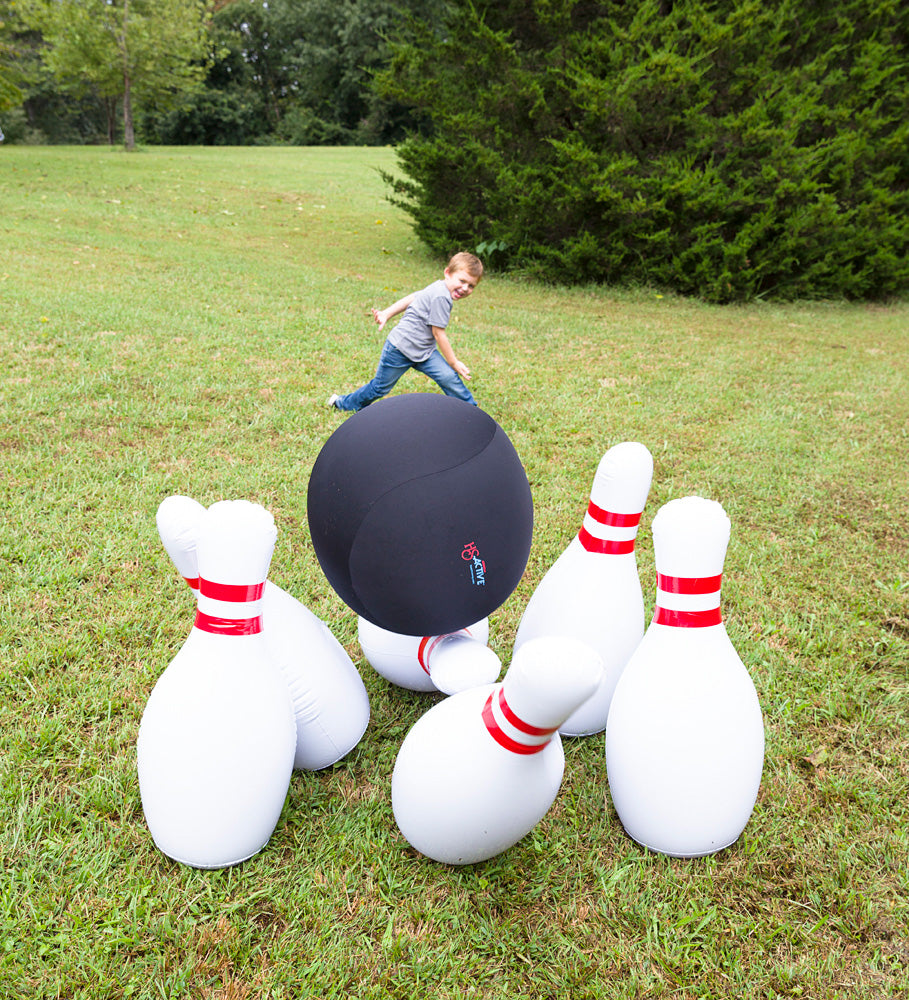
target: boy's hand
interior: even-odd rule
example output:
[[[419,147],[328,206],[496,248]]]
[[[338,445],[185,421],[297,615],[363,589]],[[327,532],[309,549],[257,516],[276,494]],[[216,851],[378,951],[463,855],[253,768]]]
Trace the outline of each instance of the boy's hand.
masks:
[[[378,325],[379,330],[381,331],[387,322],[389,317],[386,310],[372,309],[373,316]]]
[[[464,380],[469,381],[471,380],[470,370],[464,363],[457,359],[455,359],[455,363],[453,366],[455,370]]]

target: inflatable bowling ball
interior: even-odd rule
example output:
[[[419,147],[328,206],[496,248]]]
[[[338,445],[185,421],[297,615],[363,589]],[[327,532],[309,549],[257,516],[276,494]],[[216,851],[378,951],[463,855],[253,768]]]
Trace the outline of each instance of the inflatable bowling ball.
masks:
[[[524,469],[507,435],[490,416],[468,403],[439,394],[407,394],[382,400],[349,417],[328,439],[314,463],[308,487],[308,524],[317,558],[331,586],[350,609],[380,628],[408,635],[437,635],[455,631],[487,617],[512,594],[525,568],[531,545],[533,518],[532,497]]]

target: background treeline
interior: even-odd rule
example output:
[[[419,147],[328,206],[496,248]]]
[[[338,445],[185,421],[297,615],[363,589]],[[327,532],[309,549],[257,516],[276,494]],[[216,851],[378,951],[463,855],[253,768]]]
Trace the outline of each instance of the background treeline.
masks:
[[[417,124],[414,111],[375,93],[370,84],[375,70],[389,64],[389,38],[401,39],[406,19],[435,26],[441,6],[424,0],[213,0],[0,0],[0,89],[0,120],[8,142],[64,143],[132,142],[124,122],[124,64],[130,65],[130,97],[135,138],[145,144],[241,145],[279,143],[299,145],[384,144],[396,141]]]
[[[491,265],[557,281],[650,284],[720,302],[768,296],[882,298],[909,288],[909,5],[899,0],[606,0],[215,0],[0,0],[0,101],[7,105],[2,122],[11,141],[91,142],[118,138],[168,144],[398,144],[400,171],[388,183],[424,242],[444,256],[455,246],[476,249]]]

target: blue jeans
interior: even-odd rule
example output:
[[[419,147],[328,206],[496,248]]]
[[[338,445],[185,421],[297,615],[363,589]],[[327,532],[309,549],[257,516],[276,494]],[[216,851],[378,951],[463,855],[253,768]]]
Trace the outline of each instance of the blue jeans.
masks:
[[[423,362],[413,362],[387,340],[383,347],[376,372],[372,380],[360,388],[337,399],[334,405],[340,410],[357,411],[388,394],[409,368],[416,369],[437,383],[445,394],[475,405],[476,401],[459,376],[436,349]]]

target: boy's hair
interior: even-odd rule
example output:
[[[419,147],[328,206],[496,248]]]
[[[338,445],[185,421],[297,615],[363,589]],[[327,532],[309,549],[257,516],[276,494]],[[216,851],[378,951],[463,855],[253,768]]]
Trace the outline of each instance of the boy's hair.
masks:
[[[466,252],[460,252],[452,256],[447,266],[446,270],[453,271],[460,269],[464,270],[470,275],[478,280],[482,277],[484,269],[481,260],[473,254]]]

